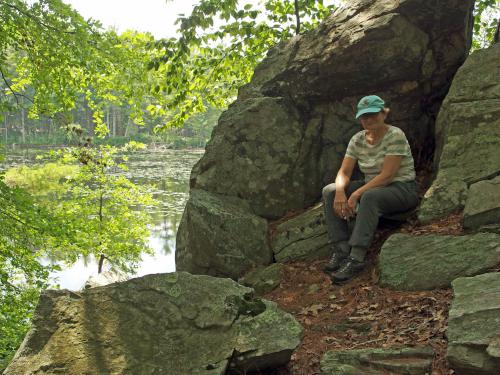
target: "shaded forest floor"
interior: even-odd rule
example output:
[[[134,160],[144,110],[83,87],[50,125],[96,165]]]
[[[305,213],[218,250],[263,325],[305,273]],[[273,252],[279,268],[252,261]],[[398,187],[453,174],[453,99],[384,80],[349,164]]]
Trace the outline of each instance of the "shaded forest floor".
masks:
[[[320,360],[325,352],[331,350],[344,350],[368,348],[390,348],[406,346],[431,346],[436,353],[433,365],[432,375],[449,375],[454,373],[449,369],[446,359],[447,342],[445,334],[447,328],[448,312],[452,297],[451,289],[437,290],[421,292],[399,292],[378,286],[378,276],[374,265],[383,242],[392,234],[396,232],[410,233],[415,235],[426,234],[464,234],[461,224],[461,212],[430,225],[417,227],[415,223],[410,222],[397,229],[381,228],[377,233],[369,254],[370,266],[360,275],[345,285],[332,285],[330,279],[322,270],[327,261],[299,262],[286,264],[284,279],[279,287],[264,297],[274,301],[284,310],[294,315],[304,328],[304,339],[293,355],[290,363],[286,369],[278,370],[275,374],[312,375],[320,373]]]

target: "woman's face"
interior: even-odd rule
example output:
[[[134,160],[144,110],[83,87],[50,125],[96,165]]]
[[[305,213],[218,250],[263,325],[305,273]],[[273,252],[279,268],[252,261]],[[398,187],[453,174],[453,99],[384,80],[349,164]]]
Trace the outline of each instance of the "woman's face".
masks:
[[[381,111],[377,113],[368,113],[364,114],[359,117],[361,124],[365,130],[372,130],[377,128],[378,127],[383,126],[386,118],[386,113],[383,111]]]

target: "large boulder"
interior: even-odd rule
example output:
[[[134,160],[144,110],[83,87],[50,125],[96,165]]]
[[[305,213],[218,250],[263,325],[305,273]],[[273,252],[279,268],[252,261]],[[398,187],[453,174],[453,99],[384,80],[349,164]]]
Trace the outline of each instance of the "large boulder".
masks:
[[[448,341],[447,355],[450,367],[454,369],[456,374],[465,375],[495,375],[500,374],[500,273],[490,273],[468,278],[459,278],[453,282],[454,297],[449,314],[448,329],[447,333]]]
[[[269,247],[267,236],[267,221],[253,214],[249,202],[233,197],[219,195],[196,189],[191,191],[177,234],[176,261],[177,270],[200,274],[206,274],[214,276],[229,277],[236,280],[253,267],[272,264],[272,252]]]
[[[256,69],[251,82],[240,89],[237,99],[221,117],[206,148],[206,152],[192,170],[190,188],[238,198],[249,203],[253,213],[267,219],[276,219],[293,210],[301,210],[319,202],[323,185],[332,181],[344,155],[349,138],[361,128],[354,118],[354,109],[360,97],[374,92],[385,98],[392,109],[390,122],[406,131],[414,150],[417,164],[425,161],[427,140],[433,137],[434,118],[456,71],[466,58],[471,40],[471,17],[474,0],[383,0],[355,0],[334,12],[316,29],[278,45]],[[193,225],[181,225],[179,239],[189,238],[198,228]],[[243,238],[234,247],[244,247],[248,237]],[[194,252],[186,241],[186,253]],[[195,272],[210,272],[198,268]],[[220,270],[210,270],[217,275]]]
[[[469,193],[469,186],[483,180],[487,180],[500,174],[500,104],[500,43],[489,48],[474,52],[458,71],[448,94],[439,113],[436,125],[436,145],[435,162],[440,166],[435,180],[425,195],[419,213],[419,218],[423,223],[439,218],[464,207],[469,195],[476,193]]]
[[[43,293],[35,313],[32,326],[13,361],[5,371],[5,375],[33,374],[44,375],[62,374],[69,375],[94,374],[137,374],[222,375],[227,373],[232,366],[237,374],[286,364],[302,337],[302,328],[291,315],[279,310],[273,302],[250,299],[251,289],[244,287],[229,279],[215,278],[208,276],[195,276],[185,273],[152,275],[103,287],[93,288],[77,293],[64,290],[50,290]]]
[[[296,207],[301,207],[307,186],[303,182],[307,175],[302,165],[304,156],[300,155],[304,134],[299,112],[282,98],[262,97],[236,102],[221,116],[201,162],[197,163],[192,172],[192,186],[198,189],[202,189],[217,193],[239,197],[252,203],[252,208],[257,214],[274,213],[274,216],[281,216],[287,209],[283,202]],[[315,135],[320,130],[316,128]]]
[[[380,284],[394,289],[414,291],[449,287],[453,280],[462,276],[473,276],[484,272],[500,264],[500,235],[493,233],[480,233],[472,235],[457,236],[439,235],[412,236],[404,234],[396,234],[392,236],[384,243],[379,257],[378,268],[380,272]]]
[[[465,59],[470,41],[468,20],[474,1],[470,0],[424,1],[420,0],[392,1],[357,0],[336,11],[316,30],[294,38],[271,51],[267,59],[257,67],[251,83],[240,90],[239,98],[221,118],[207,147],[207,151],[195,167],[191,177],[192,187],[240,197],[251,201],[257,214],[271,218],[279,217],[289,210],[311,206],[319,197],[322,185],[330,180],[339,164],[350,136],[360,128],[353,117],[353,108],[361,95],[374,91],[386,98],[393,108],[392,123],[406,131],[415,146],[421,145],[430,134],[432,120],[429,114],[439,106],[455,72]]]
[[[430,374],[434,355],[433,350],[429,347],[415,348],[377,349],[363,349],[343,351],[330,351],[326,352],[321,361],[321,375],[356,375],[360,374],[379,375],[425,375]]]

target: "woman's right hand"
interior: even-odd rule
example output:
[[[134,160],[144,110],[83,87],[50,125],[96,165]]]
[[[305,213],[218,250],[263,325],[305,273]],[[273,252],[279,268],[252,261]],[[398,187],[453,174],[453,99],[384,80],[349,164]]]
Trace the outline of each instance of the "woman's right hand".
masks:
[[[347,202],[348,202],[345,192],[339,190],[335,192],[335,197],[333,203],[333,208],[335,213],[341,218],[346,219],[353,215],[352,214]]]

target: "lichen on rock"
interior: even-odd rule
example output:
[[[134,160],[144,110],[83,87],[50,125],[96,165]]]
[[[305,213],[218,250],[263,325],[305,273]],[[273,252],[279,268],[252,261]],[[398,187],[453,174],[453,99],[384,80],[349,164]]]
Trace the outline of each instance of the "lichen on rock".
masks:
[[[302,338],[302,327],[291,315],[278,309],[275,303],[251,298],[252,289],[242,286],[231,280],[206,276],[196,276],[181,272],[180,273],[152,275],[102,287],[93,288],[77,293],[66,291],[45,291],[35,312],[32,327],[13,361],[5,371],[5,375],[32,374],[46,375],[60,373],[67,375],[96,374],[157,374],[164,373],[194,375],[225,375],[230,366],[241,372],[281,366],[288,362],[293,351]]]

